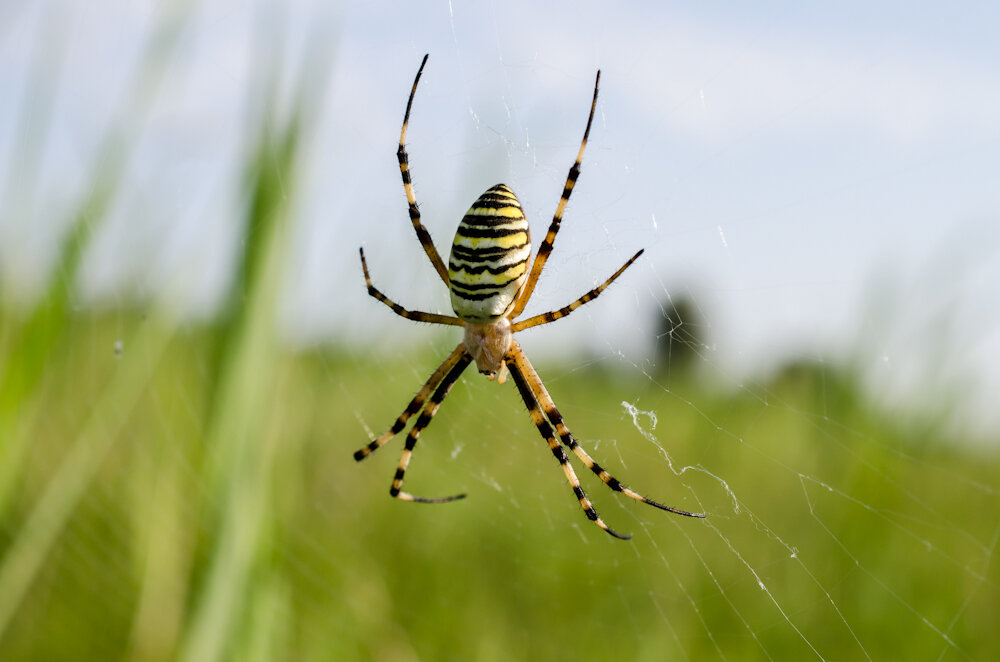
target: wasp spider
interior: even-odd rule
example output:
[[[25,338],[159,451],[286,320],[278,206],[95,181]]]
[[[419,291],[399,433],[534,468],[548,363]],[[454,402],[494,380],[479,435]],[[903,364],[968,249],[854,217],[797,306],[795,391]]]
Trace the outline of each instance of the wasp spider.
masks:
[[[604,524],[583,490],[563,447],[568,448],[612,490],[657,508],[688,517],[705,517],[655,502],[626,487],[602,468],[575,440],[546,389],[513,334],[532,327],[556,321],[597,297],[644,252],[640,250],[606,281],[563,308],[515,322],[529,300],[552,248],[568,201],[577,180],[596,105],[600,72],[597,77],[586,129],[547,234],[529,268],[531,248],[528,224],[518,199],[509,187],[499,183],[480,196],[460,221],[447,267],[440,257],[420,216],[411,180],[405,141],[412,103],[426,60],[425,54],[412,86],[404,117],[397,154],[412,224],[423,248],[444,284],[449,287],[454,316],[408,310],[388,298],[372,284],[362,247],[360,255],[368,293],[407,320],[464,327],[464,339],[438,367],[388,430],[353,455],[360,462],[403,430],[412,415],[421,412],[408,435],[389,493],[395,498],[422,503],[441,503],[463,498],[465,494],[435,498],[418,497],[401,490],[404,475],[419,436],[429,423],[463,371],[474,360],[480,373],[503,384],[508,369],[532,419],[564,473],[586,516],[615,538],[629,539]]]

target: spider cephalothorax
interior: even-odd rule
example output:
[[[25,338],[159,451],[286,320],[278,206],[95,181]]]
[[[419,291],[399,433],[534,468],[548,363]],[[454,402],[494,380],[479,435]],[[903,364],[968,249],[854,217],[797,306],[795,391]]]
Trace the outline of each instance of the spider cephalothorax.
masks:
[[[463,498],[465,494],[435,498],[418,497],[401,491],[405,471],[421,431],[426,428],[464,369],[474,360],[479,371],[502,384],[508,369],[532,419],[562,468],[586,516],[614,537],[629,538],[612,530],[601,520],[583,490],[565,452],[567,448],[611,489],[656,508],[691,517],[705,517],[655,502],[626,487],[596,463],[571,435],[547,390],[512,334],[565,317],[582,305],[596,298],[644,252],[640,250],[606,281],[567,306],[520,321],[515,321],[529,300],[554,243],[565,208],[578,177],[595,110],[600,76],[598,71],[590,111],[579,153],[570,171],[550,227],[532,263],[530,233],[520,202],[508,186],[498,183],[479,197],[460,222],[453,244],[447,269],[421,220],[410,177],[405,139],[413,98],[426,61],[425,55],[414,81],[407,104],[397,153],[412,224],[427,256],[450,292],[455,317],[404,309],[373,286],[362,249],[361,260],[368,293],[405,318],[424,322],[464,327],[464,339],[431,376],[387,432],[353,454],[359,462],[403,430],[412,414],[422,412],[409,432],[389,493],[402,500],[435,503]]]

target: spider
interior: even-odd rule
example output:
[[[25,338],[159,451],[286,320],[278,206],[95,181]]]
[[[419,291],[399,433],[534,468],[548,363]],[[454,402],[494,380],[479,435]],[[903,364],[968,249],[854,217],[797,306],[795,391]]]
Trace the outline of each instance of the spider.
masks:
[[[412,184],[405,141],[412,104],[428,55],[424,56],[412,85],[401,130],[397,155],[411,220],[420,243],[442,281],[448,286],[455,317],[406,309],[385,296],[372,283],[362,247],[360,257],[368,293],[401,317],[419,322],[464,327],[464,338],[429,378],[387,432],[354,453],[355,461],[363,460],[402,431],[413,414],[421,413],[409,432],[390,489],[391,496],[407,501],[426,503],[442,503],[464,498],[464,494],[433,498],[419,497],[401,490],[404,475],[421,432],[430,424],[431,420],[463,371],[474,361],[480,373],[502,384],[509,371],[535,425],[558,461],[585,515],[614,538],[630,539],[605,525],[583,490],[563,446],[567,447],[611,489],[638,501],[678,515],[701,518],[706,516],[657,503],[626,487],[601,467],[575,440],[534,368],[512,334],[563,318],[581,306],[593,300],[642,255],[641,249],[606,281],[563,308],[514,322],[530,299],[554,243],[567,204],[578,177],[596,106],[600,76],[598,70],[589,116],[577,157],[569,173],[548,232],[528,270],[531,247],[528,224],[518,199],[509,187],[501,183],[484,192],[466,213],[458,227],[446,268],[420,216]]]

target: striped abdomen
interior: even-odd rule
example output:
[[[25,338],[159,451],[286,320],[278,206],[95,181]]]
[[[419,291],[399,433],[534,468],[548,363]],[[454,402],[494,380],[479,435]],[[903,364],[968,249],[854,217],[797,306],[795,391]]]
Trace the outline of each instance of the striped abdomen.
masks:
[[[495,321],[509,311],[527,275],[531,246],[528,225],[519,202],[509,187],[500,183],[486,191],[470,208],[459,225],[452,247],[449,263],[449,275],[452,306],[457,316],[472,324],[486,324]]]

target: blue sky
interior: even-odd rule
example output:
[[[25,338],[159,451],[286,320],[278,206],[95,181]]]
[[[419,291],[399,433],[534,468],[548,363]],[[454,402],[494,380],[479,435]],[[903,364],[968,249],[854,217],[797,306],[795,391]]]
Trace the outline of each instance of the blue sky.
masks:
[[[234,2],[176,3],[167,14],[183,17],[179,45],[165,57],[159,85],[135,78],[140,51],[165,14],[156,3],[13,2],[0,9],[0,271],[6,289],[29,293],[41,277],[65,213],[80,199],[108,127],[135,138],[123,170],[124,185],[88,256],[80,296],[105,303],[169,293],[187,310],[206,315],[222,290],[238,229],[237,179],[249,108],[273,68],[297,77],[305,51],[313,46],[317,124],[307,143],[282,324],[296,341],[385,342],[387,346],[452,343],[447,331],[412,327],[366,298],[355,254],[364,244],[378,286],[409,307],[448,310],[448,298],[409,228],[394,152],[408,87],[424,52],[431,55],[414,107],[409,138],[411,162],[424,219],[443,254],[463,212],[486,187],[505,181],[518,193],[540,241],[582,133],[596,69],[602,69],[601,97],[583,171],[554,254],[529,312],[561,306],[602,280],[640,247],[646,255],[599,301],[522,342],[535,352],[578,351],[637,362],[650,355],[661,301],[688,294],[702,307],[709,327],[704,363],[730,379],[798,352],[823,360],[858,355],[886,392],[935,381],[971,383],[981,397],[1000,386],[1000,331],[995,283],[1000,282],[1000,46],[1000,8],[987,2],[934,6],[909,3],[578,3],[425,3]]]

